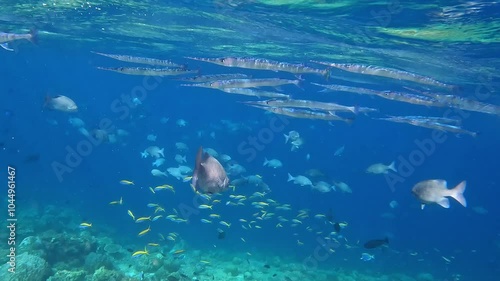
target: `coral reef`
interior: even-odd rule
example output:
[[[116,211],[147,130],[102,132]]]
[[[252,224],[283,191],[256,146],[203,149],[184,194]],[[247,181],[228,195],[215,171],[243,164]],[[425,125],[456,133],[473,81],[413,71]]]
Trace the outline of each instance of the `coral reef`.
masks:
[[[85,280],[86,272],[82,270],[74,271],[60,270],[62,271],[58,271],[52,276],[47,279],[47,281],[83,281]]]
[[[45,281],[50,274],[50,268],[48,263],[43,259],[37,256],[26,253],[22,253],[17,256],[16,261],[17,266],[14,274],[10,273],[7,269],[9,264],[4,264],[0,269],[0,280],[5,281]]]

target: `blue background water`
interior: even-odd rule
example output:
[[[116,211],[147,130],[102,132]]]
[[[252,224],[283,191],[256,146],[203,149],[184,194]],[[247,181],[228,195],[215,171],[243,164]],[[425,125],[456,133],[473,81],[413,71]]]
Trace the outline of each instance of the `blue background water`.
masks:
[[[229,155],[247,169],[247,175],[260,174],[271,189],[270,198],[292,205],[294,211],[307,208],[311,214],[324,213],[332,209],[336,220],[346,221],[350,225],[341,232],[351,245],[375,238],[390,237],[390,249],[375,250],[376,260],[370,263],[359,261],[362,248],[340,249],[321,265],[328,267],[358,268],[374,272],[432,273],[443,280],[450,280],[453,273],[463,274],[465,280],[494,280],[499,273],[499,229],[497,199],[498,195],[499,117],[472,112],[464,122],[465,128],[482,133],[477,137],[448,135],[413,173],[391,190],[383,176],[366,174],[365,168],[376,162],[389,163],[401,156],[406,159],[417,147],[414,140],[429,139],[432,130],[375,120],[361,114],[352,125],[337,123],[333,126],[321,121],[290,119],[283,132],[276,132],[274,140],[249,163],[238,150],[238,144],[268,127],[270,116],[237,102],[252,99],[244,96],[234,96],[210,89],[180,87],[180,82],[163,79],[159,86],[148,94],[141,107],[131,110],[132,117],[122,121],[110,108],[111,103],[121,95],[142,84],[143,78],[96,70],[96,66],[121,66],[126,64],[92,54],[93,50],[108,53],[126,53],[127,45],[121,45],[118,52],[112,42],[77,44],[61,39],[45,40],[41,32],[38,46],[20,45],[18,53],[0,51],[3,106],[4,111],[1,122],[2,162],[18,168],[18,210],[38,205],[54,204],[76,209],[81,216],[74,221],[92,221],[94,226],[105,225],[116,232],[116,238],[140,246],[149,239],[137,238],[136,233],[145,227],[131,222],[125,211],[130,208],[138,216],[152,212],[145,204],[152,202],[161,203],[168,211],[182,203],[190,204],[193,194],[188,184],[170,178],[163,180],[150,176],[151,158],[141,159],[140,152],[153,143],[146,140],[148,134],[158,135],[157,145],[165,148],[166,167],[174,166],[175,142],[182,141],[189,145],[188,165],[192,167],[196,148],[201,145]],[[195,215],[188,224],[176,224],[162,220],[151,235],[176,231],[195,248],[219,247],[241,251],[256,250],[271,253],[292,254],[298,261],[308,256],[317,244],[315,235],[300,228],[275,229],[276,220],[262,223],[263,229],[250,231],[239,228],[238,218],[251,216],[257,210],[248,205],[244,207],[218,206],[217,212],[226,220],[233,223],[225,240],[217,240],[215,229],[220,225],[206,225],[198,221],[204,216]],[[58,180],[50,165],[56,161],[63,163],[67,154],[66,147],[74,148],[85,138],[66,121],[70,116],[82,118],[89,128],[96,127],[102,118],[110,118],[117,127],[131,132],[122,143],[97,145],[71,173],[65,174],[62,182]],[[379,108],[382,115],[418,115],[441,116],[446,109],[424,107],[345,93],[318,93],[319,88],[305,82],[303,90],[293,86],[284,86],[283,90],[295,97]],[[433,178],[446,179],[451,187],[467,179],[466,196],[469,206],[465,209],[452,199],[450,210],[432,205],[422,210],[409,191],[416,182]],[[330,178],[348,183],[354,193],[346,195],[338,191],[324,194],[286,182],[287,174],[299,175],[312,168],[320,169]],[[259,77],[294,78],[289,74],[226,68],[185,60],[190,54],[188,47],[170,53],[144,52],[129,54],[168,58],[202,70],[202,74],[221,73],[243,73]],[[57,94],[69,95],[80,107],[79,113],[69,114],[43,109],[44,96]],[[282,135],[291,130],[297,130],[306,141],[299,151],[291,152]],[[252,130],[233,133],[209,127],[224,119],[250,126]],[[146,188],[169,182],[177,188],[175,195],[167,191],[153,195]],[[273,170],[262,166],[265,157],[281,159],[284,168]],[[476,46],[483,51],[468,56],[486,58],[498,55],[488,50],[491,45]],[[420,18],[400,15],[392,24],[402,26]],[[311,218],[307,224],[325,231],[332,231],[329,226]],[[197,137],[197,130],[216,131],[216,138]],[[401,90],[400,86],[382,82],[374,89]],[[462,94],[474,93],[474,80],[466,82]],[[326,83],[320,76],[303,75],[307,82]],[[122,195],[127,206],[108,206],[109,201],[117,200]],[[235,193],[250,195],[259,189],[247,186]],[[135,180],[136,186],[124,186],[117,183],[123,179]],[[335,150],[345,144],[345,151],[341,157],[333,157]],[[26,163],[25,157],[39,153],[40,160]],[[181,118],[189,122],[187,127],[179,128],[174,122]],[[489,212],[483,216],[472,209],[481,205]],[[394,199],[400,205],[392,210],[388,203]],[[381,214],[389,212],[395,216],[391,219],[382,218]],[[210,52],[203,54],[199,49],[196,56],[213,57]],[[166,125],[160,123],[161,117],[171,118]],[[297,238],[306,244],[302,248],[296,245]],[[136,118],[141,110],[147,114],[144,118]],[[242,244],[239,237],[245,237],[248,244]],[[441,256],[453,259],[449,265]],[[315,57],[304,56],[302,63]],[[498,103],[498,98],[492,97],[489,102]],[[365,17],[361,12],[353,20]],[[57,120],[57,125],[50,124],[49,120]],[[413,257],[409,252],[419,252]],[[381,78],[374,81],[390,81]]]

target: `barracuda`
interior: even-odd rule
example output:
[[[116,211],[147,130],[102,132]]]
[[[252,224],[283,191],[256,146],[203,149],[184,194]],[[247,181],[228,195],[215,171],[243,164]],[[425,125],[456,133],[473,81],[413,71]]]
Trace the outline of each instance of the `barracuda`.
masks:
[[[458,86],[443,83],[432,78],[428,77],[405,71],[394,69],[368,65],[354,64],[346,64],[332,63],[320,61],[310,61],[312,62],[331,67],[337,68],[349,72],[383,77],[414,82],[416,83],[428,85],[445,88],[452,90],[456,89]]]
[[[117,60],[126,62],[142,64],[158,66],[172,67],[185,68],[185,65],[180,65],[172,62],[168,60],[164,60],[153,58],[140,57],[124,55],[108,54],[91,51],[92,53],[111,58]]]
[[[116,72],[129,75],[153,76],[169,76],[178,75],[198,73],[198,70],[173,69],[165,68],[152,68],[130,67],[119,67],[115,68],[101,67],[97,67],[98,69],[103,70]]]
[[[234,67],[247,69],[262,70],[279,71],[291,73],[296,74],[308,74],[306,73],[322,75],[329,79],[330,70],[326,69],[318,69],[307,66],[303,64],[294,64],[283,62],[274,61],[265,59],[251,58],[228,57],[216,58],[208,58],[190,57],[186,57],[186,58],[194,60],[206,62],[228,67]]]

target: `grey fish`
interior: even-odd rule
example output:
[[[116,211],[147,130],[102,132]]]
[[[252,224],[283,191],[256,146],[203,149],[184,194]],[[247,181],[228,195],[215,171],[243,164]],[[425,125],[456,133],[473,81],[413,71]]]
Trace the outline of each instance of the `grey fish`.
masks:
[[[55,110],[66,112],[77,112],[78,108],[75,102],[71,99],[65,96],[61,95],[58,95],[53,97],[47,96],[45,102],[44,106],[50,109]]]
[[[206,193],[212,194],[222,192],[228,189],[230,180],[227,176],[226,172],[218,160],[213,157],[207,153],[203,152],[203,148],[200,146],[196,157],[195,164],[196,162],[194,172],[192,178],[192,186],[195,191],[201,190]]]
[[[421,208],[423,209],[426,204],[436,203],[445,208],[449,208],[450,206],[449,200],[445,197],[452,197],[462,205],[466,208],[466,200],[463,194],[465,191],[466,185],[466,181],[463,181],[456,186],[455,188],[451,189],[447,189],[447,182],[444,180],[436,179],[434,180],[428,180],[417,183],[412,189],[412,193],[418,200],[422,202]]]
[[[36,44],[37,40],[37,31],[35,30],[31,30],[30,33],[25,34],[7,33],[0,32],[0,47],[4,48],[6,50],[10,51],[14,51],[14,50],[10,48],[9,43],[15,41],[24,39]]]

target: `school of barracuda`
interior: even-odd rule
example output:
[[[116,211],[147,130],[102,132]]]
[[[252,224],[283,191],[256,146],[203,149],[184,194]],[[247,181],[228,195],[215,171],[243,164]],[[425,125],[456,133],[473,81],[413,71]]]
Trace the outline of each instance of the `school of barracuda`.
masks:
[[[439,81],[433,78],[401,70],[368,65],[319,61],[311,61],[311,63],[329,67],[325,69],[317,68],[303,64],[295,64],[264,59],[243,57],[223,57],[215,58],[185,57],[191,60],[219,65],[225,67],[290,73],[296,75],[296,79],[267,78],[253,78],[248,75],[239,73],[229,74],[216,74],[181,77],[177,79],[191,84],[180,84],[185,87],[198,87],[218,90],[231,94],[251,96],[259,98],[272,98],[271,100],[247,101],[242,102],[249,106],[277,114],[296,118],[332,121],[340,121],[351,124],[359,113],[367,114],[383,112],[380,109],[310,100],[295,99],[290,95],[286,93],[262,90],[261,87],[274,88],[289,84],[302,88],[305,81],[301,74],[315,74],[323,76],[326,80],[335,79],[331,74],[333,68],[365,76],[375,76],[392,79],[399,81],[408,81],[417,85],[447,90],[453,92],[459,91],[460,87]],[[326,84],[310,83],[324,89],[319,92],[343,92],[380,97],[381,98],[410,104],[478,112],[495,115],[500,115],[500,107],[449,93],[443,93],[432,91],[428,89],[420,90],[405,87],[410,92],[379,91],[365,88],[334,84]],[[160,76],[175,76],[198,73],[198,71],[187,69],[186,64],[178,64],[167,60],[94,52],[93,53],[125,62],[161,66],[166,68],[120,67],[111,68],[105,67],[98,67],[98,69],[116,72],[129,75]],[[415,126],[459,134],[465,134],[475,137],[478,133],[461,128],[459,123],[430,116],[389,116],[385,118],[373,118],[379,120],[409,124]]]

